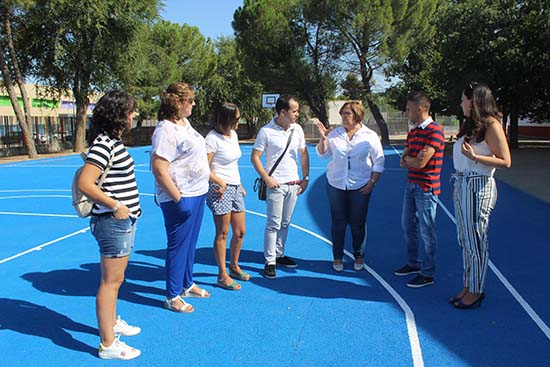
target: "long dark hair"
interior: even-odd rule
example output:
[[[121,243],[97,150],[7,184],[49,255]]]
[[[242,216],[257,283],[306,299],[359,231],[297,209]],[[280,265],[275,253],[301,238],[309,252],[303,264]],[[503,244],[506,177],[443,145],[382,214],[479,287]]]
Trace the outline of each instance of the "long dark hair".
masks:
[[[235,129],[238,122],[237,114],[241,114],[236,104],[227,102],[223,102],[215,111],[213,117],[212,124],[212,128],[217,132],[223,135],[227,135],[232,129]]]
[[[499,120],[501,119],[502,115],[499,110],[495,99],[489,87],[485,84],[472,82],[464,89],[463,94],[471,103],[470,116],[465,116],[465,120],[459,130],[458,137],[464,136],[465,140],[479,143],[485,139],[485,134],[488,124],[492,123],[494,119]]]
[[[91,144],[98,134],[103,133],[110,137],[119,139],[127,127],[129,115],[136,110],[137,106],[136,100],[130,95],[123,91],[117,90],[113,90],[102,96],[96,104],[93,110],[91,122],[92,130],[89,136],[89,143]]]

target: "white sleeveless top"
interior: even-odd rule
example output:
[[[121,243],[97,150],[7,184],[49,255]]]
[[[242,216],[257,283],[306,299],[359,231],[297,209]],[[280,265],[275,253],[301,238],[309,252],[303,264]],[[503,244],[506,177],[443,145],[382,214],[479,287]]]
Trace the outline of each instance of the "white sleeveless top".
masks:
[[[454,167],[457,172],[468,173],[476,173],[490,177],[494,176],[495,168],[481,163],[477,163],[473,160],[470,159],[461,153],[461,148],[464,141],[464,137],[460,137],[455,143],[453,147],[453,161]],[[485,140],[479,143],[469,142],[473,148],[476,155],[493,157],[494,155]]]

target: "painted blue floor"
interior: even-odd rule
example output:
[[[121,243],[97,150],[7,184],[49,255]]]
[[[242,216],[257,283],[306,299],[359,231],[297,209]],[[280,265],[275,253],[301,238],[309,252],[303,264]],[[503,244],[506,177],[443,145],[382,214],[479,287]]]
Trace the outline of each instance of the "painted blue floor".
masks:
[[[130,362],[105,362],[96,357],[98,340],[94,307],[99,274],[97,245],[88,230],[88,221],[75,217],[70,202],[70,181],[81,161],[78,155],[0,165],[0,336],[0,352],[3,366],[101,366],[117,363],[133,366],[186,365],[197,366],[547,366],[550,359],[550,309],[548,302],[550,275],[545,269],[550,255],[548,224],[550,206],[498,181],[499,199],[491,220],[490,245],[492,268],[488,273],[487,298],[479,310],[457,311],[446,300],[461,288],[461,253],[457,244],[454,223],[443,207],[439,207],[437,222],[440,242],[435,286],[412,290],[405,286],[408,277],[395,277],[392,271],[406,262],[400,219],[402,196],[407,173],[399,168],[397,152],[392,146],[386,148],[386,170],[376,187],[369,210],[366,255],[368,271],[354,272],[351,259],[345,259],[346,272],[338,274],[331,269],[330,216],[325,191],[325,162],[317,158],[313,146],[309,147],[311,162],[311,185],[298,202],[287,244],[287,254],[297,259],[298,269],[278,269],[276,281],[263,278],[263,235],[265,203],[258,201],[251,187],[256,176],[249,161],[251,145],[242,145],[241,175],[247,192],[247,231],[240,265],[253,276],[250,282],[243,282],[242,291],[230,292],[215,287],[217,270],[212,252],[214,229],[211,213],[206,209],[196,256],[195,280],[212,293],[211,299],[190,300],[197,310],[188,316],[163,310],[165,236],[162,215],[152,198],[154,180],[148,165],[149,147],[132,148],[144,214],[138,225],[136,242],[117,307],[123,318],[142,327],[142,334],[123,341],[142,350],[142,356]],[[441,202],[452,217],[450,173],[452,163],[447,157],[443,170]]]

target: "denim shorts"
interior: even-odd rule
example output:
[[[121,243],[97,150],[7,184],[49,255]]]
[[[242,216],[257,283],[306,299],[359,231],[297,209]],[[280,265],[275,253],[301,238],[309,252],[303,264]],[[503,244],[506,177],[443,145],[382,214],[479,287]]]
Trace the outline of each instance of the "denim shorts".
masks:
[[[214,215],[224,215],[233,212],[240,212],[245,211],[245,207],[244,200],[240,185],[227,185],[225,192],[221,198],[216,197],[214,194],[215,189],[220,187],[216,184],[211,184],[206,198],[206,203]]]
[[[90,228],[92,233],[97,240],[101,256],[111,258],[113,258],[129,256],[133,247],[135,238],[136,218],[130,217],[124,220],[120,220],[109,214],[105,215],[92,216],[90,223]]]

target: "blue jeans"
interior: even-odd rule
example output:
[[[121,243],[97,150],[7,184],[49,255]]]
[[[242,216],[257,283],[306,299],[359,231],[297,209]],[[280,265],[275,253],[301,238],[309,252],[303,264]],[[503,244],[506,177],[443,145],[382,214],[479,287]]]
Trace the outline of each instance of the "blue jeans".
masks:
[[[402,212],[402,224],[408,251],[408,265],[421,268],[421,274],[429,277],[433,277],[435,270],[435,259],[437,247],[437,237],[435,225],[435,221],[437,204],[437,196],[430,191],[426,192],[417,184],[409,182],[405,191]],[[424,257],[422,263],[419,259],[419,230],[424,244]]]
[[[355,257],[363,257],[363,247],[365,236],[365,228],[369,202],[370,200],[370,194],[366,195],[361,194],[359,190],[340,190],[328,184],[327,188],[331,211],[332,225],[331,229],[333,248],[333,255],[334,259],[343,259],[345,233],[348,223],[351,229],[352,243]]]
[[[119,220],[109,213],[103,215],[94,215],[91,217],[90,224],[91,231],[98,243],[100,253],[102,257],[115,258],[129,256],[134,245],[136,225],[137,219],[132,217],[123,220]]]
[[[276,258],[284,256],[285,244],[289,226],[297,199],[297,195],[298,185],[281,184],[279,188],[267,189],[267,221],[264,236],[264,255],[266,264],[276,264]]]

